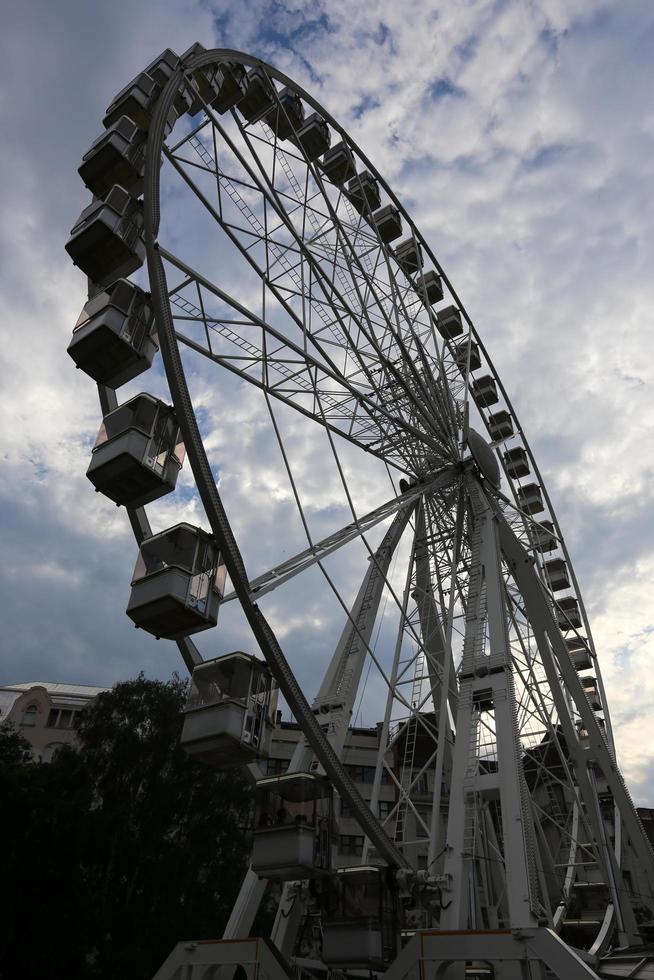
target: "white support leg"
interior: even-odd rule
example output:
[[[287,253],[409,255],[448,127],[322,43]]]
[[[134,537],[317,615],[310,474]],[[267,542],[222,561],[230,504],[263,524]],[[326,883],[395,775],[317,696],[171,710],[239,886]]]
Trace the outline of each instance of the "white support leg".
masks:
[[[338,756],[342,756],[352,713],[380,602],[392,557],[413,511],[410,505],[398,512],[377,550],[371,558],[369,566],[318,693],[313,703],[313,711],[320,711],[321,725],[326,728],[328,739]],[[288,957],[292,955],[306,905],[306,893],[295,883],[286,883],[284,888],[271,935],[273,941],[282,954]],[[313,763],[313,753],[307,742],[303,740],[296,746],[289,768],[290,772],[308,771]]]
[[[472,551],[463,660],[459,688],[459,704],[453,763],[452,786],[457,788],[450,801],[444,871],[450,883],[443,897],[451,902],[441,916],[441,929],[463,929],[483,924],[477,920],[477,891],[471,883],[478,817],[482,808],[480,801],[487,797],[499,797],[502,819],[502,848],[505,883],[505,922],[513,928],[535,928],[537,921],[536,910],[539,906],[535,868],[533,832],[518,742],[516,708],[510,662],[503,580],[496,521],[481,488],[473,484],[470,491],[473,503]],[[496,744],[496,771],[482,769],[476,748],[476,733],[484,711],[493,714]],[[488,636],[488,653],[484,645],[485,628]]]
[[[252,869],[248,868],[240,890],[223,934],[224,940],[230,940],[238,938],[244,938],[250,935],[253,923],[265,891],[267,883],[266,879],[260,879]]]

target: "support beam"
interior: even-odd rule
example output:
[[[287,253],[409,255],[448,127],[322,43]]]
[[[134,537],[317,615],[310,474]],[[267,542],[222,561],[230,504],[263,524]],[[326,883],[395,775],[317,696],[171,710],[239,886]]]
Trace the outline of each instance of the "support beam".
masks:
[[[447,698],[450,709],[455,718],[457,694],[456,677],[451,647],[448,649],[441,619],[433,593],[429,547],[428,549],[424,506],[421,502],[417,508],[415,563],[415,584],[414,597],[420,621],[422,641],[429,677],[436,727],[441,733],[441,679],[446,673],[446,661],[450,661],[447,667],[448,683]],[[443,731],[449,733],[450,728],[446,710]]]
[[[398,512],[371,560],[355,601],[317,695],[313,703],[313,709],[335,753],[342,759],[347,735],[361,676],[392,557],[413,511],[414,506],[408,506]],[[282,953],[288,956],[292,953],[304,906],[303,896],[296,894],[291,908],[293,884],[284,887],[271,937]],[[315,754],[307,740],[303,739],[296,746],[288,772],[302,772],[316,769]]]
[[[356,538],[362,535],[395,513],[406,508],[411,509],[424,493],[433,492],[446,486],[453,480],[455,470],[448,468],[441,473],[433,480],[417,485],[360,518],[355,522],[348,524],[249,582],[252,600],[258,601],[261,597],[322,560]],[[223,598],[222,603],[228,602],[236,598],[236,592],[231,592]]]
[[[459,698],[444,871],[449,881],[446,894],[451,903],[443,912],[440,924],[447,930],[482,926],[475,863],[479,815],[484,797],[499,799],[501,810],[502,850],[505,880],[504,921],[514,929],[535,928],[540,908],[534,856],[533,832],[518,738],[517,710],[513,687],[501,562],[496,521],[483,491],[475,478],[470,476],[468,488],[472,506],[469,533],[471,540],[471,561],[463,659],[459,682]],[[478,736],[483,715],[493,719],[495,734],[495,752],[486,760],[481,760]]]
[[[569,747],[572,759],[576,761],[576,771],[581,787],[589,780],[589,768],[594,766],[600,769],[613,796],[628,838],[642,868],[647,869],[647,877],[650,883],[650,901],[654,908],[654,855],[623,779],[587,698],[577,672],[571,660],[543,586],[535,572],[533,561],[510,527],[497,505],[495,506],[502,550],[523,597],[530,621],[538,625],[546,635],[551,652],[544,643],[542,653],[544,667],[555,658],[554,662],[588,734],[587,745],[583,747],[579,744],[578,734],[570,722],[566,724],[566,739],[570,739]],[[622,876],[613,850],[606,846],[596,795],[591,788],[586,805],[586,815],[593,825],[616,908],[621,912],[625,940],[632,943],[638,941],[630,903],[624,893],[621,884]]]
[[[320,711],[321,724],[329,726],[328,738],[338,756],[342,756],[350,718],[381,597],[392,557],[415,506],[415,496],[409,493],[407,501],[400,498],[400,508],[371,561],[348,619],[313,704],[314,713]],[[248,935],[264,892],[266,882],[261,880],[249,868],[224,934],[225,940]],[[296,937],[305,903],[303,897],[296,894],[296,888],[285,885],[272,932],[275,943],[285,950],[291,949]],[[312,747],[304,739],[296,747],[288,771],[309,771],[315,758]]]

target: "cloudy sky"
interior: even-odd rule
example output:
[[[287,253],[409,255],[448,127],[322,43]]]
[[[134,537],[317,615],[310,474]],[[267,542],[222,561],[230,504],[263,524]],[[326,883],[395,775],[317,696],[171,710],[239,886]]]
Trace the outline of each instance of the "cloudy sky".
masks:
[[[62,249],[71,226],[88,198],[76,172],[82,155],[101,129],[101,117],[116,91],[166,46],[181,52],[194,41],[255,53],[295,78],[341,121],[391,184],[436,252],[474,319],[522,421],[555,505],[588,607],[608,690],[621,762],[637,801],[654,806],[654,500],[653,481],[654,137],[654,6],[647,0],[603,3],[598,0],[421,0],[408,8],[395,2],[263,2],[86,2],[33,0],[7,4],[0,43],[2,84],[1,225],[0,285],[4,328],[0,352],[3,435],[0,501],[3,519],[2,605],[4,621],[1,682],[47,680],[108,685],[141,671],[166,678],[180,664],[175,646],[137,633],[123,614],[135,552],[124,514],[93,492],[84,475],[100,416],[93,384],[74,368],[65,350],[84,298],[85,283]],[[253,392],[213,386],[199,375],[195,391],[225,497],[250,566],[259,569],[304,545],[265,410]],[[271,612],[286,650],[316,667],[343,625],[336,602],[309,579],[302,604],[285,602]],[[306,438],[291,418],[281,418],[315,533],[348,516],[337,480],[321,471],[324,443]],[[348,458],[362,509],[374,502],[375,469]],[[204,652],[222,653],[241,638],[238,615],[230,613]],[[186,471],[174,511],[202,523]],[[167,501],[153,510],[155,527],[165,527],[174,506]],[[343,574],[344,591],[355,588],[354,559]],[[305,666],[308,694],[317,672]],[[155,370],[150,390],[164,388]]]

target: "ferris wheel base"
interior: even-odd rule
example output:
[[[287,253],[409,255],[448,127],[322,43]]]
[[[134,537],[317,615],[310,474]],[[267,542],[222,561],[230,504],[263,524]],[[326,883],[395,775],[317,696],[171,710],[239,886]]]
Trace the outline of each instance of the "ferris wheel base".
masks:
[[[413,980],[417,977],[437,977],[441,980],[464,980],[483,975],[498,980],[598,980],[606,973],[597,973],[575,950],[568,946],[549,928],[536,928],[525,930],[461,931],[417,931],[387,970],[376,974],[382,980]],[[268,938],[251,938],[235,940],[209,940],[179,943],[152,980],[202,980],[209,976],[225,980],[256,980],[262,976],[269,980],[290,980],[295,974]],[[327,975],[327,970],[317,965],[316,976]],[[361,971],[353,970],[352,977],[361,976]]]

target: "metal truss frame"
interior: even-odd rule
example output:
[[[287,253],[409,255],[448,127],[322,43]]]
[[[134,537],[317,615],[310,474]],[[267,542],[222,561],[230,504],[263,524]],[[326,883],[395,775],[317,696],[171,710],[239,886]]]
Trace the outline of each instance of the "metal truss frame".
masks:
[[[310,95],[281,73],[243,53],[220,49],[191,56],[172,73],[154,108],[147,139],[144,211],[148,272],[166,375],[200,498],[234,587],[223,601],[237,600],[303,733],[290,769],[326,773],[366,835],[361,862],[382,861],[398,871],[407,901],[425,908],[431,930],[415,936],[385,975],[391,980],[412,976],[428,962],[433,975],[458,979],[471,956],[498,964],[498,978],[537,976],[543,963],[559,977],[595,976],[590,966],[556,935],[570,929],[570,908],[579,904],[578,930],[589,924],[578,896],[605,889],[601,916],[587,943],[591,960],[611,944],[639,941],[638,904],[654,909],[654,857],[616,764],[608,709],[586,614],[567,549],[537,465],[504,387],[459,297],[409,215],[356,143]],[[212,474],[193,406],[179,345],[261,391],[309,546],[251,580]],[[289,85],[330,126],[399,214],[414,248],[429,260],[466,327],[458,341],[440,334],[436,312],[426,300],[423,265],[408,271],[381,236],[371,208],[331,181],[297,141],[280,141],[270,116],[246,123],[235,110],[224,120],[204,102],[202,120],[169,146],[166,126],[175,97],[195,70],[232,61],[262,70],[270,83]],[[342,608],[345,623],[317,694],[310,705],[258,601],[316,565]],[[314,542],[273,405],[284,405],[323,429],[353,519]],[[262,964],[270,977],[288,975],[270,944],[241,938],[249,932],[265,886],[250,869],[227,927],[229,943],[179,948],[157,976],[162,980],[214,964]],[[171,179],[240,261],[250,296],[194,267],[167,239],[162,174]],[[343,763],[346,738],[367,663],[372,666],[388,691],[370,799],[363,799]],[[393,490],[390,500],[358,516],[341,451],[346,443],[384,464]],[[345,601],[324,562],[355,539],[367,550],[369,563],[353,604]],[[302,887],[285,887],[272,935],[276,948],[292,957],[310,897]],[[537,535],[550,527],[554,546],[570,573],[569,598],[577,605],[581,626],[563,618]],[[471,418],[486,429],[512,492],[507,497],[468,451]],[[603,712],[594,711],[565,643],[576,637],[593,662]],[[491,404],[479,391],[473,351],[477,350],[511,426],[511,432],[495,439]],[[535,514],[524,507],[522,478],[510,475],[505,448],[522,450],[543,505]],[[384,667],[372,641],[385,596],[397,620],[391,667]],[[407,528],[413,536],[401,595],[389,570]],[[378,817],[379,788],[386,773],[396,791],[395,803],[383,819]],[[140,509],[128,512],[137,542],[151,535],[147,515]],[[189,671],[202,659],[189,638],[177,642]],[[115,391],[99,388],[103,415],[117,405]],[[428,839],[426,868],[416,867],[416,844]],[[373,548],[365,535],[388,522],[382,543]],[[639,882],[637,892],[626,888],[625,872]],[[427,814],[423,783],[430,778]],[[405,474],[399,493],[392,478]],[[286,110],[277,96],[277,120]]]

